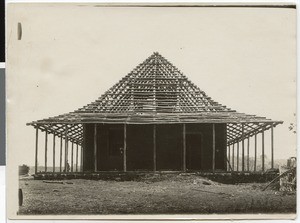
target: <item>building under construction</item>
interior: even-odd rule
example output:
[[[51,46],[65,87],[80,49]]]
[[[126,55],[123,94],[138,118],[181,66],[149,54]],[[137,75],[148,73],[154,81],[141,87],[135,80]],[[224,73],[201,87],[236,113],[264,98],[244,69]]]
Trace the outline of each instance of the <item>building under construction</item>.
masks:
[[[262,117],[240,113],[216,102],[194,84],[173,65],[158,53],[154,53],[113,86],[95,101],[73,112],[27,123],[36,129],[36,150],[35,157],[36,174],[51,174],[59,172],[78,173],[92,173],[106,171],[195,171],[211,172],[238,171],[249,171],[249,143],[243,142],[251,137],[255,137],[254,152],[254,171],[265,171],[264,157],[265,153],[264,132],[270,129],[271,133],[271,167],[274,163],[273,128],[282,121],[275,121]],[[37,172],[38,158],[38,153],[45,153],[45,171]],[[53,148],[48,148],[47,143],[50,133],[55,143],[55,137],[61,137],[60,145],[53,144]],[[256,169],[257,161],[257,143],[262,143],[260,153],[262,157],[260,169]],[[39,131],[45,132],[45,148],[38,148]],[[47,150],[53,150],[53,164],[48,168]],[[257,142],[257,134],[262,134],[262,142]],[[71,164],[70,171],[66,166]],[[56,159],[61,161],[55,164]]]

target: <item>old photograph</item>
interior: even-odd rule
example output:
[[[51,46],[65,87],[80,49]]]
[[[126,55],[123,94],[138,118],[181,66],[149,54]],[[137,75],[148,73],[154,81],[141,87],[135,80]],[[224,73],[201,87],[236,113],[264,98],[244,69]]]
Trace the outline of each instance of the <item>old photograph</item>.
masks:
[[[296,7],[289,4],[281,5],[213,5],[97,4],[93,3],[43,4],[8,4],[7,29],[7,89],[8,217],[15,219],[104,219],[116,218],[159,219],[166,215],[169,219],[193,216],[194,219],[221,218],[241,219],[244,214],[247,219],[293,219],[296,215]]]

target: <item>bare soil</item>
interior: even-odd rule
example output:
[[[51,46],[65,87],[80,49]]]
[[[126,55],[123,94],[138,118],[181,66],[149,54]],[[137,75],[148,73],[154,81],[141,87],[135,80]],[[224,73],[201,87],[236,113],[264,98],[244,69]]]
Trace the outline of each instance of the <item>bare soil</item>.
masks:
[[[117,178],[114,180],[86,180],[82,179],[64,180],[60,183],[46,183],[41,180],[25,179],[20,179],[19,187],[23,192],[23,204],[19,209],[19,214],[23,215],[34,214],[48,215],[53,214],[59,215],[60,214],[190,214],[231,213],[296,213],[296,192],[284,193],[269,187],[266,191],[261,191],[266,185],[266,183],[251,183],[234,185],[217,183],[203,177],[192,175],[172,175],[149,175],[138,181],[122,181]]]

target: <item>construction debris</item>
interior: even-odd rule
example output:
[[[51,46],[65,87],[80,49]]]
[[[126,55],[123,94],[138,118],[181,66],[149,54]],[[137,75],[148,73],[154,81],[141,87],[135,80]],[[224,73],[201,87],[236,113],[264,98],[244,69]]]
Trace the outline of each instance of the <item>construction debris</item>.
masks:
[[[64,182],[60,181],[49,181],[43,180],[43,183],[49,183],[60,184],[64,184]]]
[[[279,169],[279,176],[278,176],[271,181],[263,190],[264,191],[271,185],[278,181],[279,179],[279,190],[282,191],[296,191],[296,157],[292,157],[287,160],[287,165],[285,166],[281,166]]]

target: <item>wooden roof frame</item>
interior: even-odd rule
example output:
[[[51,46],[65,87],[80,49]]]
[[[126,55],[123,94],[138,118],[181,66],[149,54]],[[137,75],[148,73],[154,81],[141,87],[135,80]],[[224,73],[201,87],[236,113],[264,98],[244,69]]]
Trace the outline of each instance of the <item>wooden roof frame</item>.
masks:
[[[155,52],[149,57],[135,68],[96,100],[79,109],[69,113],[57,116],[31,122],[27,124],[56,135],[60,137],[67,138],[74,143],[81,144],[83,139],[83,124],[88,123],[129,124],[167,124],[190,123],[227,123],[227,144],[230,145],[252,136],[284,122],[281,121],[275,121],[262,117],[240,113],[216,102],[206,95],[207,94],[195,85],[172,64],[157,52]],[[68,126],[68,131],[65,136],[65,127]],[[242,133],[242,125],[244,129]]]

